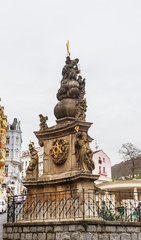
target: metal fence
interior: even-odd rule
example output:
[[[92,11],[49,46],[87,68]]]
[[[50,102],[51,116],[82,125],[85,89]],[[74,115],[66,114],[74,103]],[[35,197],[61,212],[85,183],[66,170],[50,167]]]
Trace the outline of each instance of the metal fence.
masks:
[[[89,219],[98,219],[112,221],[120,221],[137,222],[141,222],[141,192],[128,192],[106,191],[91,189],[87,190],[83,189],[82,191],[77,190],[54,192],[40,193],[29,195],[13,196],[8,198],[7,222],[42,221],[68,220]]]

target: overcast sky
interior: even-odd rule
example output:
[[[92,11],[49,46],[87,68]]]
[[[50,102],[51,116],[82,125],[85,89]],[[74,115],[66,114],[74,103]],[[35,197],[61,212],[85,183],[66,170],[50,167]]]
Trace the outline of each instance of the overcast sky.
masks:
[[[141,149],[141,0],[73,0],[69,1],[65,0],[26,0],[22,1],[8,0],[0,0],[0,97],[10,124],[16,116],[21,122],[21,127],[23,134],[23,142],[22,150],[26,150],[30,140],[34,141],[37,146],[37,141],[33,132],[39,130],[39,113],[49,116],[48,125],[51,126],[55,124],[55,117],[53,111],[54,107],[57,102],[56,95],[60,85],[61,76],[61,72],[65,62],[66,54],[66,43],[69,38],[70,46],[71,58],[79,58],[80,62],[82,76],[86,78],[86,96],[88,107],[86,120],[94,123],[89,131],[89,135],[94,139],[92,146],[94,151],[95,139],[100,147],[111,159],[112,164],[115,164],[122,160],[118,153],[122,143],[131,142]]]

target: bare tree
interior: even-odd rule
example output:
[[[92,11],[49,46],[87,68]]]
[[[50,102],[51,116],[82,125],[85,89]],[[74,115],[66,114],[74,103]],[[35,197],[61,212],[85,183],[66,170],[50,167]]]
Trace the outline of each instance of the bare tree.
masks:
[[[134,178],[135,167],[136,168],[135,164],[135,160],[141,156],[141,150],[136,147],[131,143],[124,143],[119,151],[120,155],[121,153],[125,161],[130,160],[131,160],[132,164],[132,174]]]

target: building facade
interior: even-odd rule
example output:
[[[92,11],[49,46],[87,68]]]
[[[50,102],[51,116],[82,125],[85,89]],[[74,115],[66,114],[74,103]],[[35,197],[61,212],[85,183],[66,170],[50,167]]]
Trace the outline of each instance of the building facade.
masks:
[[[0,104],[0,199],[2,199],[6,200],[7,196],[6,189],[6,184],[4,182],[4,168],[5,160],[6,144],[6,139],[7,123],[7,116],[4,115],[4,106],[3,108]]]
[[[8,123],[7,126],[6,141],[6,145],[5,164],[5,170],[4,172],[5,176],[4,178],[7,185],[7,189],[10,188],[15,196],[21,193],[21,184],[20,173],[22,169],[21,156],[21,150],[22,138],[22,134],[20,126],[20,121],[17,121],[17,118],[14,118],[12,125]]]
[[[110,181],[111,179],[111,162],[109,157],[101,150],[96,150],[98,151],[93,152],[93,158],[95,165],[95,169],[93,170],[93,174],[98,175],[99,175],[99,179],[97,180],[104,181]]]
[[[3,182],[4,179],[3,172],[5,161],[6,143],[6,139],[7,123],[7,116],[4,115],[4,106],[3,108],[0,104],[0,182]]]

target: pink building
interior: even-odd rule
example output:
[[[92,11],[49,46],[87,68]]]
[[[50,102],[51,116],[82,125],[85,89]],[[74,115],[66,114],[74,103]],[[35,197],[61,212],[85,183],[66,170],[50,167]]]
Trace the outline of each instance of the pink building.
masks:
[[[93,170],[93,174],[98,175],[96,174],[100,175],[99,179],[97,180],[106,181],[110,181],[111,179],[111,162],[109,157],[101,150],[96,150],[98,151],[93,152],[93,158],[95,165],[95,169]]]

